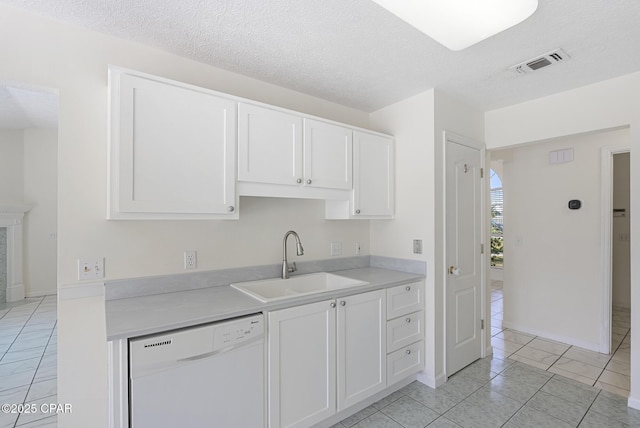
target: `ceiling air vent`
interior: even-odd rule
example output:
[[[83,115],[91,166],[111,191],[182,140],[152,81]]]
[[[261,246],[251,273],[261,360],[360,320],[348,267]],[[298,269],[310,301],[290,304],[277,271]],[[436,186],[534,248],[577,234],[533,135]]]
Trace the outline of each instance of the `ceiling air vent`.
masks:
[[[555,50],[544,54],[528,60],[510,67],[508,69],[517,74],[524,74],[535,71],[548,66],[553,65],[566,60],[571,57],[561,49],[557,49]]]

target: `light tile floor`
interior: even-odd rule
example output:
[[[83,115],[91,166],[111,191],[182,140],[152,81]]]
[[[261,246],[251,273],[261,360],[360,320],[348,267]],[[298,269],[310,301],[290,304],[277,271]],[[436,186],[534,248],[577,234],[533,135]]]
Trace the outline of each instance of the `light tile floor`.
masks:
[[[331,428],[420,428],[424,427],[435,428],[494,428],[498,427],[519,428],[554,428],[577,427],[592,428],[615,427],[640,427],[640,411],[628,408],[624,397],[518,361],[488,357],[476,362],[454,375],[441,388],[433,389],[416,381],[335,425]]]
[[[492,344],[495,357],[503,359],[508,358],[594,386],[625,397],[629,396],[630,382],[630,313],[628,309],[614,307],[612,317],[612,353],[608,355],[599,353],[562,343],[512,330],[502,328],[503,306],[502,281],[492,281]]]
[[[55,295],[35,298],[29,298],[17,304],[0,303],[0,404],[33,405],[38,410],[34,413],[6,413],[0,410],[0,428],[11,427],[57,427],[57,417],[40,411],[42,404],[57,403],[57,299]]]

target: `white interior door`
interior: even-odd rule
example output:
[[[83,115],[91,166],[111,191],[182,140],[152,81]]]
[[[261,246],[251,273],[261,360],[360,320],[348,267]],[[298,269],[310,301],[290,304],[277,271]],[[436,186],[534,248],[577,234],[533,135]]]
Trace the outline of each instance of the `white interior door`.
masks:
[[[464,145],[447,136],[445,147],[446,155],[446,258],[447,265],[446,280],[446,369],[448,377],[481,357],[481,306],[482,276],[481,253],[481,216],[482,212],[481,199],[481,169],[482,153],[481,148]]]

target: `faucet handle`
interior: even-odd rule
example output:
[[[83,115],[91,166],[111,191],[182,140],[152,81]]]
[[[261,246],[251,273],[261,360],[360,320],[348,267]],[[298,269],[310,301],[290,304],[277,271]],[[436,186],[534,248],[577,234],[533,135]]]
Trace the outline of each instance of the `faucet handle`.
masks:
[[[288,267],[288,270],[290,273],[298,271],[297,270],[296,263],[294,262],[292,262],[292,267]]]

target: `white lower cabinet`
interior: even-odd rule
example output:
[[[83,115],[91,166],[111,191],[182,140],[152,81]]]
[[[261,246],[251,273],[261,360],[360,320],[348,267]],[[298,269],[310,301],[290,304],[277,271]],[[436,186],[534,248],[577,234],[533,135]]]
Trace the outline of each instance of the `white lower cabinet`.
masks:
[[[336,410],[336,349],[335,332],[336,320],[335,299],[272,312],[268,314],[268,394],[269,427],[308,427],[334,414]]]
[[[296,428],[309,427],[346,408],[386,388],[387,367],[386,342],[386,294],[385,289],[271,312],[268,315],[268,354],[269,428]]]
[[[390,288],[386,290],[387,306],[387,384],[391,385],[420,371],[424,368],[424,284],[420,282]]]
[[[338,382],[337,410],[340,411],[386,388],[386,334],[385,323],[386,317],[385,290],[380,290],[375,292],[371,292],[338,299],[337,330]]]

